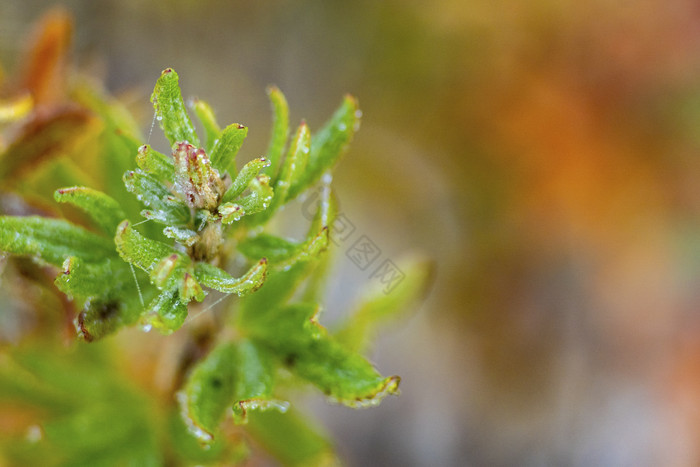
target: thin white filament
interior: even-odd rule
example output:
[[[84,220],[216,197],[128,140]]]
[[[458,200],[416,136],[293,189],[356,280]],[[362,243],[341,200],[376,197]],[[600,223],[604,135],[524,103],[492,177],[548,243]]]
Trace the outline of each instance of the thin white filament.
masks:
[[[226,298],[229,296],[226,294],[224,295],[223,295],[217,300],[206,308],[195,315],[189,317],[183,325],[183,326],[194,320],[203,314],[209,311],[214,307],[217,305]]]
[[[135,271],[132,264],[130,262],[129,265],[137,290],[142,307],[145,308],[145,304],[140,287],[139,283],[136,276]]]

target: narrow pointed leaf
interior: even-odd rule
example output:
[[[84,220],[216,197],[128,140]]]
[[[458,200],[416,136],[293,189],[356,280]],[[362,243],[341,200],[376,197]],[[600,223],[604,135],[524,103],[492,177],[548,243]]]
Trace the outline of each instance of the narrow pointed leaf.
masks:
[[[202,302],[206,295],[198,281],[192,275],[189,270],[184,275],[182,280],[179,285],[179,292],[181,299],[188,304],[191,300]]]
[[[310,341],[308,346],[298,348],[287,356],[290,370],[318,387],[327,395],[338,402],[353,407],[377,405],[386,395],[398,393],[400,378],[396,376],[383,378],[366,359],[358,354],[350,352],[341,344],[330,338],[326,337]]]
[[[207,102],[199,99],[194,99],[192,102],[192,108],[205,131],[206,135],[206,143],[205,147],[207,152],[210,154],[216,142],[221,136],[222,131],[217,121],[213,110]]]
[[[179,243],[187,247],[191,246],[197,241],[198,237],[197,233],[194,231],[189,229],[176,227],[166,227],[163,231],[164,235],[169,238],[175,239]]]
[[[195,278],[202,284],[210,288],[226,293],[234,293],[240,296],[250,293],[260,288],[265,280],[267,268],[267,261],[264,257],[240,278],[235,278],[216,266],[200,262],[196,264],[194,272]]]
[[[211,151],[210,158],[213,167],[223,174],[226,170],[233,176],[236,172],[235,160],[236,156],[246,137],[248,132],[248,128],[240,124],[234,123],[225,128]]]
[[[299,243],[283,238],[265,233],[263,233],[255,237],[244,240],[238,246],[238,251],[250,259],[265,257],[272,263],[289,258],[297,251],[300,246]]]
[[[238,221],[245,215],[245,211],[243,209],[240,205],[235,203],[229,202],[220,205],[217,210],[221,218],[223,224],[229,224]]]
[[[75,325],[78,336],[88,342],[98,340],[119,330],[121,327],[134,324],[143,310],[141,304],[133,300],[128,301],[128,302],[116,299],[93,299],[88,302],[85,309],[81,312],[75,320]]]
[[[108,259],[98,263],[88,263],[77,257],[69,257],[64,261],[62,274],[57,277],[55,281],[56,286],[63,292],[70,296],[85,299],[89,297],[102,297],[106,296],[111,292],[112,288],[118,280],[119,270],[118,262],[122,264],[118,259],[114,258],[115,261]],[[105,278],[110,278],[110,280],[105,280]]]
[[[311,140],[308,126],[302,122],[296,133],[281,169],[275,185],[275,197],[273,203],[273,209],[276,209],[286,201],[290,188],[305,176],[307,166],[309,157]]]
[[[161,259],[153,268],[150,273],[150,279],[152,283],[161,290],[168,289],[177,288],[182,281],[190,263],[189,259],[178,253],[173,253]]]
[[[17,255],[37,256],[47,263],[57,266],[61,266],[66,258],[76,256],[88,262],[98,262],[114,255],[114,246],[111,241],[63,220],[32,216],[24,217],[0,216],[0,250]]]
[[[269,205],[273,197],[273,191],[269,184],[270,180],[266,175],[256,177],[252,180],[249,186],[250,192],[251,193],[237,200],[237,204],[241,206],[246,215],[249,215],[264,211]]]
[[[187,305],[181,298],[177,288],[164,291],[159,295],[149,304],[147,313],[145,317],[146,323],[156,328],[163,334],[169,334],[178,329],[183,325],[187,317]]]
[[[318,198],[318,206],[310,225],[307,238],[311,237],[311,235],[315,235],[319,230],[325,227],[330,228],[335,220],[338,210],[337,202],[330,187],[330,180],[324,180],[320,188]]]
[[[314,304],[299,303],[285,307],[281,307],[271,310],[261,310],[257,318],[248,321],[248,329],[252,336],[271,348],[286,364],[291,371],[306,380],[317,386],[326,394],[338,402],[354,407],[377,404],[385,395],[398,393],[399,377],[382,377],[364,357],[351,351],[328,335],[327,331],[317,322],[318,307]]]
[[[406,312],[424,297],[431,282],[433,270],[432,262],[423,257],[413,257],[399,261],[395,267],[392,263],[375,278],[374,286],[367,291],[355,311],[345,323],[341,325],[336,335],[336,339],[350,350],[359,351],[365,351],[378,326]]]
[[[178,400],[180,404],[183,418],[191,433],[203,444],[208,444],[212,442],[219,425],[224,418],[226,410],[231,406],[234,396],[236,350],[235,344],[227,343],[217,347],[202,361],[195,368],[187,382],[183,391],[178,394]]]
[[[126,215],[117,202],[112,198],[102,192],[85,187],[73,187],[69,188],[63,188],[56,191],[54,197],[57,202],[68,203],[72,204],[89,214],[92,218],[103,231],[105,233],[111,237],[114,233],[117,227],[126,217]]]
[[[284,271],[289,270],[292,266],[317,259],[320,254],[326,250],[329,242],[329,232],[327,227],[324,227],[316,236],[307,241],[298,248],[293,255],[274,264],[274,269]]]
[[[353,97],[347,95],[342,104],[321,130],[313,136],[309,158],[305,172],[290,188],[287,200],[293,199],[319,179],[324,172],[333,167],[345,151],[359,125],[360,112],[357,102]]]
[[[323,187],[319,196],[318,208],[309,228],[307,239],[293,255],[285,259],[278,258],[276,262],[270,264],[270,272],[266,281],[268,285],[255,293],[245,298],[242,302],[239,324],[244,328],[263,314],[286,303],[303,282],[314,270],[319,265],[318,261],[308,261],[315,258],[326,249],[328,242],[328,226],[332,221],[336,211],[335,205],[329,187]]]
[[[245,240],[239,244],[239,251],[247,257],[251,259],[257,258],[261,256],[268,258],[271,267],[276,271],[283,271],[288,270],[296,264],[316,259],[327,248],[329,237],[327,228],[322,228],[320,232],[305,242],[301,244],[267,234],[262,234],[256,237]]]
[[[189,223],[191,215],[189,208],[180,200],[172,196],[168,189],[153,176],[139,170],[134,171],[128,171],[124,176],[124,182],[128,190],[136,195],[140,201],[151,209],[141,213],[148,218],[164,224],[168,224],[183,225]]]
[[[117,251],[124,260],[145,271],[150,273],[162,258],[169,256],[175,252],[169,245],[144,237],[131,227],[128,221],[124,221],[118,226],[116,235],[114,240]]]
[[[285,96],[277,87],[272,86],[268,88],[268,94],[271,104],[273,112],[273,123],[267,157],[272,164],[264,171],[275,181],[289,132],[289,114],[288,105]]]
[[[316,321],[317,307],[313,304],[296,304],[265,315],[264,321],[257,322],[254,328],[255,336],[263,341],[280,355],[292,372],[317,386],[326,394],[338,402],[354,407],[377,404],[385,395],[398,393],[399,377],[382,377],[364,357],[351,351],[328,335],[325,329]]]
[[[139,147],[136,159],[138,166],[147,173],[151,174],[161,181],[172,183],[175,176],[175,169],[172,157],[163,154],[155,150],[149,145],[143,145]]]
[[[238,423],[247,423],[247,413],[251,410],[264,410],[275,409],[285,412],[288,407],[288,403],[273,399],[274,377],[273,359],[268,350],[249,340],[243,340],[237,347],[236,372],[233,408],[234,420]]]
[[[177,73],[170,68],[166,68],[162,73],[157,82],[151,98],[156,114],[165,135],[172,145],[178,142],[187,142],[199,148],[200,143],[194,128],[186,110],[178,82],[179,80]]]
[[[320,307],[314,303],[295,303],[295,304],[279,307],[273,309],[261,311],[257,319],[249,322],[246,329],[250,335],[260,342],[263,342],[272,347],[279,355],[291,355],[299,349],[308,347],[314,341],[319,339],[327,334],[325,328],[320,325],[317,319]]]
[[[266,279],[264,287],[252,294],[248,295],[241,300],[240,312],[238,316],[238,326],[244,330],[257,326],[259,322],[266,320],[267,316],[288,301],[312,269],[312,263],[297,263],[288,270],[283,272],[271,272]]]
[[[223,196],[221,202],[224,203],[229,202],[234,200],[246,190],[250,184],[258,175],[262,168],[270,166],[269,160],[265,158],[257,158],[247,163],[238,174],[230,187],[226,191]]]

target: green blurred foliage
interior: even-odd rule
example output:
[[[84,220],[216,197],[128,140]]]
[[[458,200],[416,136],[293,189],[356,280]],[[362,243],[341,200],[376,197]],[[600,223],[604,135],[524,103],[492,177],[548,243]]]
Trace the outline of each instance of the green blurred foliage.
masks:
[[[331,173],[359,126],[360,113],[356,99],[348,96],[319,132],[312,134],[304,121],[289,143],[287,100],[277,88],[270,88],[274,122],[268,154],[237,168],[236,158],[248,128],[236,123],[221,129],[210,106],[200,99],[191,105],[206,135],[205,150],[186,108],[176,72],[169,68],[163,71],[152,94],[155,116],[171,146],[172,158],[143,144],[134,120],[123,107],[80,78],[54,91],[47,83],[67,72],[66,46],[53,47],[69,40],[70,19],[58,9],[48,15],[30,54],[26,88],[1,108],[3,117],[20,131],[7,131],[9,142],[0,147],[0,196],[4,215],[0,216],[0,249],[6,254],[3,281],[20,284],[23,290],[42,287],[55,296],[64,326],[70,323],[83,342],[61,343],[59,327],[49,325],[17,330],[0,349],[0,407],[11,408],[1,426],[0,461],[15,465],[174,465],[239,463],[260,447],[285,465],[325,465],[335,461],[331,443],[299,413],[288,413],[287,394],[303,380],[316,386],[330,399],[351,407],[377,405],[387,394],[398,394],[399,376],[383,377],[358,350],[365,346],[372,328],[417,300],[428,282],[429,262],[415,262],[409,267],[410,286],[396,289],[392,298],[371,297],[340,340],[317,321],[330,230],[337,212],[330,185]],[[135,324],[167,334],[179,351],[169,356],[169,366],[160,361],[145,364],[168,381],[165,385],[131,376],[143,362],[126,360],[122,353],[130,346],[147,349],[149,339],[121,340],[115,333]],[[306,237],[299,241],[283,238],[268,227],[273,214],[295,198],[320,184],[320,195]],[[36,317],[48,311],[18,293],[2,309],[3,319],[23,321],[18,312],[31,308]],[[188,324],[207,311],[215,326]],[[203,307],[210,288],[226,295]],[[247,263],[248,270],[236,277],[230,272]],[[245,296],[241,301],[223,299],[229,294]],[[76,186],[54,186],[68,181]]]

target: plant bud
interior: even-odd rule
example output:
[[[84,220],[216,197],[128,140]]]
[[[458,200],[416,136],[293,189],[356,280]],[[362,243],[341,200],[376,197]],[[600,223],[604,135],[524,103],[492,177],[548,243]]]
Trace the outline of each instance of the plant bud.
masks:
[[[174,189],[181,194],[188,205],[192,208],[214,210],[217,206],[224,190],[224,185],[217,170],[212,167],[209,159],[204,150],[185,142],[176,143],[173,153],[175,168]]]

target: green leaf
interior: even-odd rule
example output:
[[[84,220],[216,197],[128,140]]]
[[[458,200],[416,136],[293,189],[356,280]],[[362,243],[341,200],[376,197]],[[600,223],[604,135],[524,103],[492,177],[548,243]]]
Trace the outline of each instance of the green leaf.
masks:
[[[289,270],[295,264],[317,259],[320,254],[327,248],[329,238],[328,229],[324,227],[317,234],[301,244],[265,233],[243,241],[239,245],[238,250],[248,258],[253,259],[263,256],[267,258],[270,262],[270,267],[277,271]]]
[[[298,263],[286,271],[279,273],[270,273],[265,281],[265,286],[256,292],[245,297],[241,301],[240,311],[238,317],[238,328],[243,332],[256,326],[261,322],[265,321],[268,315],[275,312],[277,308],[286,303],[292,296],[297,288],[308,274],[311,269],[309,263]]]
[[[54,197],[57,202],[72,204],[89,214],[96,223],[105,233],[111,237],[114,233],[117,227],[126,217],[126,215],[117,202],[112,198],[102,192],[85,187],[73,187],[69,188],[63,188],[56,191]]]
[[[191,433],[203,444],[208,444],[212,442],[218,427],[225,415],[226,410],[230,407],[234,398],[236,367],[236,348],[234,343],[226,343],[218,346],[202,361],[195,367],[183,390],[178,395],[178,400],[180,404],[183,418]]]
[[[326,178],[322,183],[319,191],[318,202],[318,207],[315,213],[309,228],[309,236],[314,234],[324,227],[328,228],[333,224],[338,210],[337,202],[330,187],[330,177],[323,177]]]
[[[161,290],[175,288],[181,283],[190,263],[189,258],[186,258],[181,254],[175,252],[162,258],[153,268],[150,273],[150,279],[152,283]]]
[[[111,241],[63,220],[45,218],[36,216],[22,217],[0,216],[0,250],[17,255],[37,256],[47,263],[57,266],[61,266],[66,258],[76,256],[88,262],[99,262],[113,255],[114,251],[114,246]]]
[[[136,294],[131,290],[131,299],[124,301],[116,298],[106,299],[99,298],[93,299],[86,303],[85,309],[79,314],[74,323],[79,336],[87,342],[91,342],[102,338],[115,332],[124,326],[134,324],[137,320],[144,308],[134,298]]]
[[[206,295],[206,294],[197,280],[192,275],[191,271],[189,271],[184,274],[182,282],[179,285],[179,292],[181,299],[187,303],[192,300],[202,302]]]
[[[166,225],[185,225],[189,223],[191,216],[189,208],[180,200],[174,197],[166,187],[157,179],[153,176],[139,170],[134,171],[129,171],[124,174],[124,182],[128,190],[136,195],[142,203],[151,208],[151,210],[142,211],[142,215],[147,218]]]
[[[318,323],[317,316],[319,312],[319,306],[314,303],[297,303],[280,307],[269,310],[261,310],[257,319],[248,323],[246,330],[250,336],[272,347],[278,354],[289,355],[294,353],[300,348],[304,348],[310,345],[312,341],[319,339],[326,334],[326,330]]]
[[[218,211],[224,224],[228,224],[240,220],[243,216],[247,216],[262,212],[267,209],[272,199],[274,194],[272,189],[269,185],[269,177],[266,175],[260,175],[251,181],[249,187],[250,194],[238,199],[236,203],[229,202],[219,206]],[[247,219],[255,219],[250,222],[251,226],[260,220],[252,216]]]
[[[250,320],[247,328],[253,337],[263,342],[277,354],[292,372],[320,388],[324,393],[338,402],[354,407],[378,404],[385,395],[397,393],[400,379],[396,377],[383,378],[365,358],[351,351],[328,335],[326,330],[317,321],[318,308],[316,304],[298,303],[292,305],[262,312],[256,320]]]
[[[185,107],[178,82],[179,80],[177,73],[170,68],[166,68],[162,73],[157,82],[151,98],[156,113],[156,117],[165,135],[172,145],[174,145],[179,142],[187,142],[199,148],[200,143],[194,128]]]
[[[239,199],[237,204],[241,206],[246,215],[254,214],[265,210],[269,205],[273,196],[273,189],[269,186],[270,181],[268,176],[262,175],[255,178],[251,181],[249,186],[250,194]]]
[[[221,220],[223,224],[230,224],[239,220],[245,215],[245,212],[241,206],[237,204],[229,202],[220,205],[217,210],[218,214],[221,216]]]
[[[66,259],[63,264],[63,272],[56,278],[55,283],[59,290],[72,297],[77,297],[83,299],[90,297],[100,297],[107,296],[118,279],[119,267],[117,261],[123,265],[123,263],[115,258],[114,261],[109,259],[103,261],[99,263],[87,263],[74,256]],[[105,278],[110,278],[110,280],[105,280]]]
[[[178,329],[183,325],[187,317],[187,303],[181,299],[178,288],[173,288],[164,291],[151,301],[148,307],[147,313],[144,317],[146,324],[155,327],[163,334],[169,334]]]
[[[201,302],[205,298],[205,293],[198,282],[192,275],[193,270],[190,258],[178,253],[174,253],[164,258],[155,266],[151,272],[150,277],[152,283],[161,290],[165,290],[178,289],[180,300],[187,304],[193,299]]]
[[[128,221],[124,221],[118,226],[116,235],[114,241],[116,245],[117,251],[124,261],[133,264],[146,272],[150,273],[159,262],[163,258],[171,255],[174,251],[171,247],[163,243],[144,237],[131,227]]]
[[[352,96],[346,96],[343,102],[339,108],[321,130],[312,137],[311,148],[306,169],[300,178],[290,187],[287,200],[293,199],[319,179],[324,172],[333,167],[345,151],[359,125],[360,113],[357,102]]]
[[[234,123],[225,128],[211,151],[210,157],[211,165],[223,175],[224,171],[228,171],[233,176],[236,172],[235,158],[246,137],[248,132],[248,128],[240,124]]]
[[[286,356],[286,360],[291,371],[315,385],[331,398],[338,402],[351,407],[358,407],[378,405],[385,396],[391,394],[397,394],[400,378],[396,376],[383,378],[365,358],[348,350],[341,344],[328,337],[310,341],[309,345],[297,349]]]
[[[300,247],[299,243],[266,233],[262,233],[255,237],[244,239],[238,246],[238,251],[250,259],[265,257],[271,262],[275,262],[287,259],[293,255]]]
[[[268,167],[270,164],[268,159],[264,158],[257,158],[247,163],[238,174],[230,187],[226,191],[221,199],[221,203],[226,203],[234,200],[245,191],[253,180],[264,167]]]
[[[418,256],[406,258],[398,262],[396,271],[388,271],[387,278],[398,282],[390,289],[386,289],[391,283],[377,280],[372,287],[363,296],[355,311],[346,322],[342,324],[336,334],[336,339],[350,350],[357,351],[365,351],[378,326],[391,320],[406,312],[424,297],[432,280],[433,272],[433,263],[426,258]],[[392,274],[402,274],[402,276],[388,276]]]
[[[184,228],[174,227],[166,227],[163,231],[164,235],[169,238],[175,239],[179,243],[187,247],[191,247],[197,240],[198,236],[196,232],[192,230]]]
[[[249,340],[244,340],[239,343],[237,351],[235,386],[233,407],[234,421],[239,424],[247,422],[247,415],[250,410],[264,410],[275,409],[283,412],[288,409],[289,403],[273,399],[274,373],[273,359],[268,350]]]
[[[315,261],[326,248],[328,244],[328,228],[336,212],[335,205],[329,187],[323,187],[319,196],[319,206],[309,228],[308,239],[287,258],[277,258],[276,262],[270,264],[270,273],[266,281],[267,286],[244,299],[241,304],[241,312],[239,316],[239,326],[244,329],[263,314],[287,302],[308,275],[313,272],[319,262]],[[248,241],[242,242],[244,254],[247,248],[245,245]]]
[[[191,108],[192,108],[205,131],[206,135],[206,144],[205,149],[210,154],[216,142],[221,136],[222,131],[217,121],[213,110],[207,102],[199,99],[192,99]]]
[[[288,136],[289,130],[289,114],[288,105],[285,97],[281,91],[275,86],[271,86],[267,90],[273,112],[273,123],[269,146],[267,152],[267,159],[271,160],[271,165],[264,171],[270,176],[272,180],[276,180],[278,170]]]
[[[275,185],[275,198],[273,202],[273,207],[275,210],[285,202],[290,189],[293,186],[305,176],[309,158],[311,141],[309,129],[306,123],[302,123],[299,127],[292,142],[292,144],[283,164],[278,178]]]
[[[163,154],[155,150],[149,145],[143,145],[139,147],[136,159],[138,166],[147,173],[151,174],[161,181],[165,181],[170,183],[174,180],[175,174],[175,169],[172,157]]]
[[[329,230],[327,227],[323,227],[319,233],[314,237],[305,242],[289,257],[274,263],[273,267],[277,270],[289,270],[292,266],[317,259],[321,253],[325,251],[329,242]]]
[[[296,411],[291,410],[286,413],[281,413],[277,411],[257,412],[250,414],[246,430],[254,439],[277,459],[282,465],[297,467],[329,465],[339,464],[333,453],[332,445],[321,431],[306,420]]]
[[[202,284],[213,289],[226,293],[234,293],[240,296],[250,293],[260,288],[265,280],[267,268],[267,261],[264,257],[240,278],[234,278],[221,269],[208,263],[198,262],[195,266],[194,275],[197,280]]]

